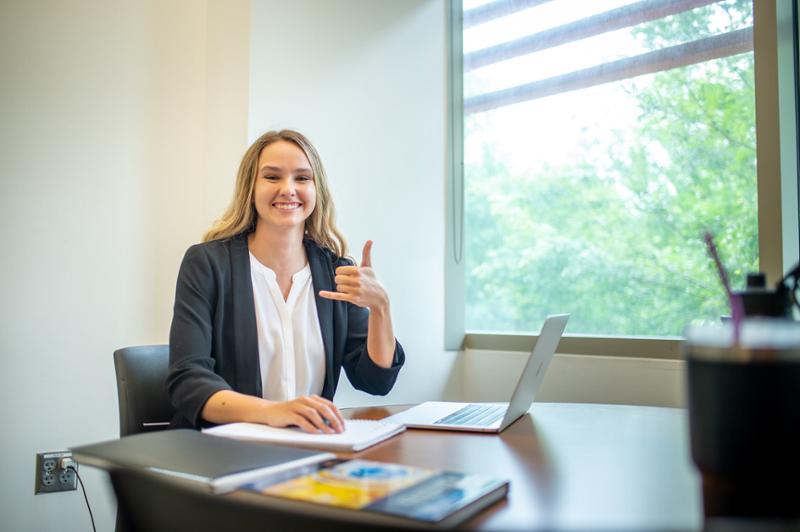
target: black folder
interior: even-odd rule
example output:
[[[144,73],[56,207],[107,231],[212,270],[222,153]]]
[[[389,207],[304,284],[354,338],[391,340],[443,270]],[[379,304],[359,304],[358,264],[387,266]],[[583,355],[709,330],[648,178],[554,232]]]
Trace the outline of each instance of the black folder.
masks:
[[[246,483],[274,474],[281,473],[321,462],[336,457],[331,453],[292,448],[268,444],[242,441],[208,435],[189,429],[177,429],[137,434],[114,440],[71,448],[74,458],[78,463],[105,469],[122,468],[145,469],[197,481],[206,485],[214,492],[230,491]]]

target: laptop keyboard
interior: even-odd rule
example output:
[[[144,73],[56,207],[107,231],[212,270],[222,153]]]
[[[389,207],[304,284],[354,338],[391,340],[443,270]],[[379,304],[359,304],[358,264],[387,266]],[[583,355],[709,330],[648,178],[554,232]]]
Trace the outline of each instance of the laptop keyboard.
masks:
[[[464,407],[434,422],[434,424],[439,424],[469,426],[489,426],[504,416],[507,406],[505,405],[482,405],[472,404]]]

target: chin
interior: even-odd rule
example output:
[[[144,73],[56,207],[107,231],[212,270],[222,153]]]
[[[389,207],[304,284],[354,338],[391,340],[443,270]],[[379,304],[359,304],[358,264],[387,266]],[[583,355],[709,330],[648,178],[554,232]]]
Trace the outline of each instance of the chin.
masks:
[[[293,219],[289,220],[285,219],[274,220],[270,220],[269,225],[279,228],[284,229],[290,229],[299,227],[303,229],[305,228],[305,218],[298,217],[297,219]]]

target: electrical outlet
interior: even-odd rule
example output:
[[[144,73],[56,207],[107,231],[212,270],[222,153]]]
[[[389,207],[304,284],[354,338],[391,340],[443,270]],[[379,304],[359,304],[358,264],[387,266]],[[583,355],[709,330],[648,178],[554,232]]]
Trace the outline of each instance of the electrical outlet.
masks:
[[[69,451],[61,451],[55,452],[36,453],[36,460],[35,494],[75,490],[77,489],[77,479],[75,471],[65,468],[63,463],[65,459],[69,459],[77,471],[77,463],[71,460],[73,454]]]

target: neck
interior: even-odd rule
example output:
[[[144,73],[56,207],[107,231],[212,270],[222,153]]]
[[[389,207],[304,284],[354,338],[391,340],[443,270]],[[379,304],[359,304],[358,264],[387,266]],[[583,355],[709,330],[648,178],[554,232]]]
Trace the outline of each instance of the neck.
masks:
[[[255,231],[248,236],[248,248],[260,262],[277,273],[286,273],[293,274],[303,268],[306,262],[306,255],[303,243],[303,228],[299,227],[299,231],[277,231],[273,228],[268,228],[258,222]]]

